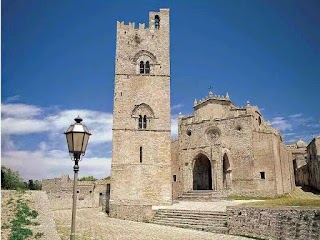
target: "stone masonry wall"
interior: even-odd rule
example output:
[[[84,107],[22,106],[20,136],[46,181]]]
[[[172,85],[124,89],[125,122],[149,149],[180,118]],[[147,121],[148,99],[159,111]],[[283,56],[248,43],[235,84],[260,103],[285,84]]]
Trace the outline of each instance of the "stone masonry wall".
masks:
[[[42,190],[47,192],[50,201],[50,205],[51,209],[55,210],[60,209],[72,209],[73,189],[73,180],[70,180],[69,175],[63,175],[62,178],[48,179],[42,179]],[[78,181],[77,192],[77,208],[86,208],[99,207],[101,204],[101,200],[102,196],[106,195],[107,186],[110,182],[103,180],[99,180],[97,181]]]
[[[255,237],[259,239],[272,239],[295,240],[320,239],[320,209],[301,209],[297,207],[294,207],[282,209],[258,208],[252,207],[238,207],[227,207],[228,224],[229,234],[246,236],[251,237]]]
[[[309,183],[311,187],[320,190],[320,136],[315,138],[311,141],[307,147],[307,162],[309,174]]]
[[[176,199],[183,194],[183,187],[182,168],[182,163],[183,162],[179,161],[179,142],[180,141],[176,140],[171,143],[171,149],[172,169],[172,179],[173,199]]]
[[[138,220],[145,217],[145,213],[143,206],[167,204],[172,204],[172,188],[170,118],[170,38],[169,9],[160,9],[160,12],[149,12],[149,27],[142,23],[136,28],[134,23],[117,22],[117,37],[115,63],[115,74],[113,119],[112,160],[111,169],[112,185],[110,199],[110,216],[126,219],[134,217]],[[155,24],[156,14],[160,20],[160,27],[156,29]],[[147,124],[143,126],[138,123],[141,117],[145,118]],[[150,66],[150,71],[146,72],[144,67],[147,62]],[[142,63],[142,72],[139,71]],[[143,209],[138,211],[140,205]]]

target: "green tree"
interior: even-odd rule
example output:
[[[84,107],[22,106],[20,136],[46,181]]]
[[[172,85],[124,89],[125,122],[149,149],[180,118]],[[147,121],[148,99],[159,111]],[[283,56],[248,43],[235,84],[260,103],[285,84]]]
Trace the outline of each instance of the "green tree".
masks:
[[[85,176],[87,177],[83,177],[78,180],[80,181],[96,181],[97,179],[92,176]]]
[[[14,190],[21,189],[25,189],[25,185],[21,177],[20,176],[18,171],[15,172],[10,169],[11,168],[6,168],[6,167],[2,165],[1,168],[1,185],[2,189],[9,189]]]
[[[35,180],[34,182],[35,190],[42,190],[42,182],[39,180]]]
[[[111,176],[109,176],[102,179],[103,180],[111,180]]]

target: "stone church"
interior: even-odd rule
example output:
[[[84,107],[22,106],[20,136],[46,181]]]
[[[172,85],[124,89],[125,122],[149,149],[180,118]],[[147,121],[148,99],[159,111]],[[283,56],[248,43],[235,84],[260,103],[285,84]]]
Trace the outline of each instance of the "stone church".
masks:
[[[154,205],[169,205],[175,199],[191,192],[205,192],[210,194],[264,196],[275,196],[291,191],[294,186],[293,167],[281,135],[266,122],[258,108],[247,103],[246,107],[238,107],[231,100],[228,94],[222,96],[210,91],[208,96],[198,101],[194,100],[194,113],[189,116],[179,116],[178,132],[178,140],[171,142],[170,119],[170,34],[169,9],[160,9],[160,12],[149,12],[149,26],[140,23],[137,27],[132,23],[117,22],[113,123],[111,177],[110,216],[124,219],[141,220],[148,219]]]

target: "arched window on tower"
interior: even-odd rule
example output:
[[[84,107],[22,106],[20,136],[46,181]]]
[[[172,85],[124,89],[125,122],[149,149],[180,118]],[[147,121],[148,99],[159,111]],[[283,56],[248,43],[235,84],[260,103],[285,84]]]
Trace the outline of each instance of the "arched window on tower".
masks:
[[[159,29],[160,27],[160,19],[159,15],[155,15],[155,29]]]
[[[143,122],[142,126],[143,128],[147,128],[147,118],[145,114],[143,118]]]
[[[146,74],[150,74],[150,66],[149,61],[146,61],[145,68],[145,72]]]
[[[140,114],[139,117],[138,122],[139,120],[138,127],[140,129],[142,129],[143,126],[142,117]]]
[[[143,61],[140,61],[140,73],[144,74],[143,73],[145,72],[145,66]]]

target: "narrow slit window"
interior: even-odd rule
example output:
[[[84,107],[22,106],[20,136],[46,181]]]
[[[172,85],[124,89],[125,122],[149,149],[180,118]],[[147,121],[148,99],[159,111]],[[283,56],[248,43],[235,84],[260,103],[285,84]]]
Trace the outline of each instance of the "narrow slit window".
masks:
[[[140,163],[142,163],[142,146],[140,146]]]
[[[265,179],[265,172],[260,172],[260,177],[261,179]]]
[[[159,29],[160,27],[160,19],[159,15],[155,15],[155,29]]]
[[[143,116],[139,115],[138,123],[139,121],[138,126],[139,127],[137,128],[142,129],[142,117]]]
[[[145,66],[143,61],[140,61],[140,74],[143,74],[145,71]]]
[[[150,66],[149,61],[146,61],[145,68],[145,72],[146,74],[150,74]]]
[[[144,129],[147,128],[147,119],[146,115],[144,115],[143,120],[143,125],[142,126]]]
[[[176,175],[173,175],[173,181],[176,182]]]

